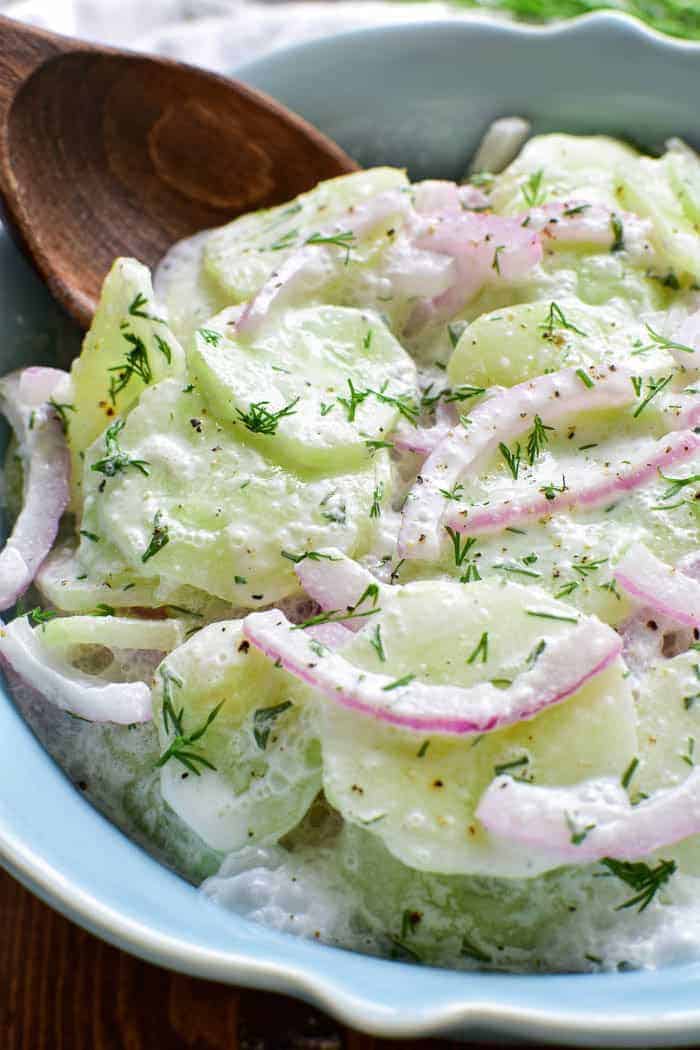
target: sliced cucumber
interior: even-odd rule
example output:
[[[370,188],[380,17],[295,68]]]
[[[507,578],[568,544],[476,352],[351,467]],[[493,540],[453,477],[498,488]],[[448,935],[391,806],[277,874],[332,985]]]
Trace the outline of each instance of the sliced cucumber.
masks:
[[[479,737],[418,739],[414,733],[403,731],[332,704],[323,705],[322,738],[325,794],[347,820],[363,826],[381,838],[392,853],[411,868],[442,873],[478,873],[512,877],[537,875],[552,865],[546,858],[521,853],[491,839],[473,815],[480,796],[498,771],[509,771],[540,784],[566,784],[623,770],[635,753],[636,739],[632,696],[618,663],[583,687],[574,697],[524,723]],[[510,583],[485,581],[463,586],[441,580],[408,585],[382,595],[381,613],[344,650],[345,656],[362,667],[400,678],[410,673],[430,682],[469,685],[480,680],[509,681],[536,659],[542,644],[570,629],[571,610],[542,592]]]
[[[697,219],[693,217],[695,200],[688,192],[688,184],[682,185],[676,162],[665,157],[658,160],[644,157],[625,169],[621,176],[621,198],[625,207],[651,219],[654,230],[654,241],[663,271],[659,276],[671,281],[686,281],[691,284],[700,279],[700,245],[697,234]]]
[[[692,649],[673,658],[654,664],[640,679],[636,701],[639,741],[639,764],[629,781],[628,790],[633,801],[660,790],[671,788],[685,780],[696,762],[700,762],[700,652]],[[685,870],[695,875],[700,874],[700,835],[695,835],[669,850],[662,851],[664,856],[673,855]]]
[[[673,564],[700,547],[699,485],[694,481],[674,492],[674,481],[700,474],[699,456],[669,470],[666,481],[662,476],[590,510],[575,508],[520,521],[497,533],[458,538],[458,545],[447,543],[439,566],[444,572],[464,580],[500,578],[547,589],[551,594],[615,626],[629,616],[634,604],[615,586],[612,568],[633,542],[644,542],[659,557]],[[448,505],[457,511],[484,510],[491,504],[512,499],[515,485],[519,497],[541,498],[548,487],[554,496],[563,485],[575,489],[578,479],[610,476],[611,465],[641,459],[654,441],[667,433],[673,419],[673,394],[666,401],[659,394],[635,420],[630,409],[623,413],[607,412],[579,418],[544,434],[548,441],[530,467],[527,452],[529,433],[510,445],[510,455],[520,454],[517,483],[500,449],[478,477],[466,478]],[[412,562],[402,568],[401,581],[433,575],[436,567]]]
[[[211,847],[223,850],[234,850],[254,842],[274,842],[300,822],[321,786],[320,755],[314,710],[307,691],[283,670],[276,667],[243,639],[238,621],[228,621],[209,625],[168,656],[159,669],[153,694],[154,712],[163,751],[171,747],[171,757],[160,767],[163,797],[175,811]],[[219,706],[209,725],[195,743],[172,747],[176,732],[172,715],[173,709],[184,735],[204,725]]]
[[[149,384],[169,375],[184,374],[184,357],[181,347],[166,323],[159,318],[149,271],[134,259],[117,259],[105,281],[98,308],[79,357],[73,364],[71,371],[73,404],[66,410],[67,430],[72,459],[73,493],[78,506],[82,498],[82,461],[85,451],[114,419],[134,404],[142,390]]]
[[[267,325],[252,341],[236,337],[226,325],[215,320],[196,334],[189,358],[193,381],[219,420],[234,424],[241,439],[262,451],[268,458],[298,470],[336,470],[359,467],[372,455],[367,442],[386,440],[399,418],[401,405],[409,412],[416,402],[416,369],[411,359],[376,314],[347,308],[325,306],[286,311],[276,323]]]
[[[81,645],[102,646],[113,649],[149,650],[167,652],[175,648],[184,641],[185,627],[179,619],[148,619],[133,617],[119,617],[107,614],[102,616],[80,616],[58,617],[40,625],[41,639],[45,645],[62,650]]]
[[[191,586],[240,607],[266,606],[300,589],[290,559],[283,556],[334,545],[350,555],[364,554],[371,545],[391,493],[388,457],[383,449],[361,470],[306,479],[271,462],[238,439],[238,428],[215,421],[197,392],[171,378],[145,391],[120,435],[122,451],[149,466],[147,476],[137,469],[124,471],[102,483],[90,467],[102,450],[99,440],[89,451],[85,465],[86,502],[79,556],[89,570],[102,563],[104,543],[115,548],[122,563],[142,577],[159,577],[162,591]]]
[[[241,217],[211,234],[206,244],[204,255],[205,268],[229,303],[238,303],[251,298],[268,278],[296,248],[300,247],[308,237],[327,229],[349,209],[383,191],[409,185],[405,172],[390,168],[375,168],[328,180],[287,204]]]
[[[535,136],[527,142],[519,155],[503,174],[496,178],[491,196],[495,209],[510,214],[517,214],[534,205],[555,200],[575,199],[605,204],[613,208],[618,207],[617,190],[619,173],[635,163],[637,153],[632,148],[619,141],[603,136],[574,136],[561,134]]]
[[[511,386],[549,371],[603,362],[626,363],[637,371],[669,370],[675,366],[670,354],[654,344],[644,326],[619,299],[597,308],[568,297],[559,297],[554,301],[534,302],[498,309],[478,317],[461,336],[448,366],[448,376],[453,386],[464,383],[485,387],[496,385]],[[634,350],[650,345],[650,349],[642,355],[632,356]]]

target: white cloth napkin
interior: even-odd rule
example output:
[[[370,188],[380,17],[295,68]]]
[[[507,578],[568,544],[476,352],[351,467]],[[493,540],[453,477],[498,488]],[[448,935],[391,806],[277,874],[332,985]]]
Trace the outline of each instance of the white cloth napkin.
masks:
[[[455,9],[445,2],[392,3],[385,0],[335,0],[325,3],[306,0],[261,2],[257,0],[0,0],[2,13],[63,33],[105,43],[136,48],[187,61],[220,71],[228,71],[246,61],[285,46],[345,30],[380,24],[414,22],[446,17],[459,19],[479,17],[472,12]]]

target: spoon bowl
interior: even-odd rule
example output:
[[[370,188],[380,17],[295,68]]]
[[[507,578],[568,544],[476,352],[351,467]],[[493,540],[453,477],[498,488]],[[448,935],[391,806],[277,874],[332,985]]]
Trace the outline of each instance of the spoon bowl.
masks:
[[[84,328],[90,323],[104,278],[116,256],[133,255],[152,267],[174,242],[248,211],[282,202],[326,179],[355,170],[357,166],[334,142],[268,96],[233,80],[176,62],[102,48],[49,34],[0,17],[0,190],[7,222],[56,298]]]

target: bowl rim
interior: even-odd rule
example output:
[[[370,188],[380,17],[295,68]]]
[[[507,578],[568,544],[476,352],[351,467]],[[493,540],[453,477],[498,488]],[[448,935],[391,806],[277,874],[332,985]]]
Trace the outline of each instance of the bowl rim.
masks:
[[[573,991],[615,978],[618,989],[647,987],[661,971],[610,975],[486,975],[495,979],[468,985],[470,974],[462,974],[465,984],[461,993],[454,992],[445,1002],[427,1003],[394,1009],[377,994],[353,987],[352,980],[336,978],[326,960],[349,954],[340,949],[311,944],[312,953],[298,951],[302,959],[290,962],[277,961],[271,954],[261,959],[243,950],[206,947],[129,915],[126,908],[112,905],[96,881],[88,890],[73,870],[62,870],[58,855],[35,846],[22,836],[20,815],[0,801],[0,865],[53,908],[110,943],[148,961],[196,977],[274,990],[308,1000],[343,1022],[377,1036],[412,1038],[466,1031],[582,1045],[668,1046],[689,1044],[700,1038],[700,1007],[666,1010],[650,998],[638,1012],[623,1014],[607,1008],[595,1012],[566,1002],[541,1008],[499,1001],[498,989],[512,985],[516,979],[543,987],[555,978]],[[239,78],[261,75],[281,59],[294,59],[332,43],[337,46],[390,33],[407,37],[444,30],[455,32],[486,28],[507,38],[573,37],[591,31],[612,32],[650,44],[672,56],[680,52],[700,56],[700,42],[668,37],[632,16],[615,11],[598,11],[544,25],[515,23],[478,13],[455,20],[439,18],[402,25],[390,22],[293,45],[239,66],[233,73]],[[0,720],[27,748],[40,751],[44,762],[48,757],[2,688]],[[358,956],[363,966],[396,976],[396,985],[418,969],[403,963]],[[672,971],[691,980],[687,1002],[697,1001],[695,990],[700,974],[700,963]],[[280,945],[299,939],[278,932]],[[91,804],[78,797],[75,801],[94,814]],[[170,878],[186,884],[162,868]],[[128,849],[136,848],[122,836]]]

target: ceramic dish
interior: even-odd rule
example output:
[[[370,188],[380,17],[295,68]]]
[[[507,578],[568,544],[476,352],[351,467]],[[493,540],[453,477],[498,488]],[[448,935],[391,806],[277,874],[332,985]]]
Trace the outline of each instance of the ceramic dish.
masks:
[[[8,870],[48,902],[100,936],[144,958],[190,974],[301,995],[359,1029],[386,1036],[517,1037],[582,1045],[651,1047],[690,1044],[700,1039],[700,962],[649,972],[590,975],[523,976],[448,972],[370,958],[300,940],[249,923],[221,910],[129,841],[88,804],[43,751],[5,693],[0,698],[0,858]],[[275,54],[240,71],[244,79],[282,99],[339,141],[360,163],[407,165],[412,176],[458,176],[487,123],[496,116],[517,112],[532,119],[536,131],[604,132],[635,139],[651,150],[672,133],[700,145],[696,96],[700,70],[700,47],[667,40],[618,15],[598,14],[569,25],[536,30],[480,20],[372,30],[350,34]],[[72,333],[6,237],[0,238],[0,316],[3,331],[2,372],[29,362],[54,364],[75,345]]]

